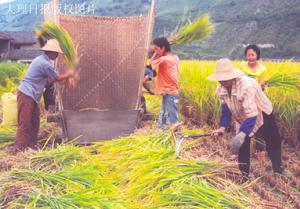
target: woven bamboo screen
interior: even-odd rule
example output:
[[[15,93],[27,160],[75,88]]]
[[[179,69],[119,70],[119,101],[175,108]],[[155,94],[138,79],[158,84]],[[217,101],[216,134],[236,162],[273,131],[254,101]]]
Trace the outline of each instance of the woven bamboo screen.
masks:
[[[74,42],[78,46],[79,64],[78,68],[80,79],[75,88],[61,92],[62,108],[65,110],[74,110],[76,111],[84,109],[111,110],[133,110],[138,108],[140,96],[140,90],[144,72],[147,49],[153,26],[154,0],[148,16],[130,17],[104,17],[59,15],[57,11],[54,15],[45,15],[45,21],[55,21],[62,25],[70,34]],[[47,6],[54,9],[59,8],[57,0],[55,1],[50,1]],[[62,68],[61,62],[58,66]]]
[[[138,104],[141,80],[143,76],[144,71],[149,23],[148,17],[90,17],[60,16],[60,23],[70,34],[78,48],[78,52],[80,59],[78,69],[80,73],[80,79],[75,88],[62,93],[63,108],[69,110],[79,110],[89,108],[95,108],[101,110],[129,110],[136,109]]]

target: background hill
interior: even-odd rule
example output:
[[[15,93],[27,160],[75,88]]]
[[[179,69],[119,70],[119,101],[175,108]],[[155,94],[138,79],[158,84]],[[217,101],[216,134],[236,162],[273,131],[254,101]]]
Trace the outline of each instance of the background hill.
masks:
[[[244,44],[255,43],[263,45],[263,58],[274,59],[288,59],[293,58],[300,59],[300,0],[254,0],[250,1],[246,0],[157,0],[157,12],[154,36],[168,36],[189,19],[193,20],[202,14],[207,13],[211,16],[215,26],[214,32],[208,40],[202,44],[195,44],[174,49],[184,58],[205,58],[214,59],[225,56],[233,58],[242,58]],[[0,4],[0,30],[33,30],[42,18],[41,11],[35,11],[36,6],[40,7],[46,1],[30,0],[18,0],[4,4]],[[150,0],[67,0],[61,1],[63,6],[67,4],[67,10],[74,12],[75,5],[83,4],[87,8],[95,15],[104,15],[121,16],[146,14],[150,4]],[[31,14],[28,14],[30,4],[32,8]]]

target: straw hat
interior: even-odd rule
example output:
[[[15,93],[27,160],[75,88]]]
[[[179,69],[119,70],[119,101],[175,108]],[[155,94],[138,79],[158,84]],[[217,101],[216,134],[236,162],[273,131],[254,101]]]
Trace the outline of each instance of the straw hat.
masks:
[[[217,61],[217,65],[216,68],[215,73],[209,76],[208,79],[212,81],[225,81],[233,79],[239,77],[244,74],[241,70],[234,68],[233,64],[232,63],[229,59],[224,59],[224,58]]]
[[[46,43],[41,49],[43,51],[49,51],[54,52],[63,53],[57,40],[55,39],[49,39]]]

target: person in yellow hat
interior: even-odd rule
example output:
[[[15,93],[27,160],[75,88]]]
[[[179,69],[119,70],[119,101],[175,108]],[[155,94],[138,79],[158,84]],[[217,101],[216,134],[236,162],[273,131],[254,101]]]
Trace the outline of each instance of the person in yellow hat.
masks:
[[[257,133],[260,133],[266,143],[266,149],[271,160],[274,173],[282,173],[283,171],[281,156],[281,139],[273,114],[273,109],[272,104],[262,90],[256,80],[244,75],[242,71],[235,68],[229,59],[222,59],[217,62],[217,66],[214,74],[207,78],[212,81],[218,81],[220,84],[218,88],[218,94],[222,107],[220,122],[220,128],[211,133],[212,136],[217,137],[228,128],[232,118],[239,123],[240,127],[236,135],[229,144],[230,149],[233,154],[238,154],[239,167],[243,176],[243,182],[249,178],[250,156],[250,140],[253,135]]]
[[[27,148],[36,148],[37,138],[39,130],[40,121],[40,117],[39,102],[43,94],[45,86],[50,82],[62,81],[74,75],[73,71],[67,70],[63,73],[59,75],[55,69],[53,65],[53,61],[58,57],[59,53],[63,53],[57,40],[55,39],[49,39],[46,43],[41,49],[43,52],[43,54],[35,58],[30,65],[27,71],[26,75],[22,81],[18,89],[17,97],[17,101],[18,111],[16,140],[14,146],[14,152],[21,151]]]

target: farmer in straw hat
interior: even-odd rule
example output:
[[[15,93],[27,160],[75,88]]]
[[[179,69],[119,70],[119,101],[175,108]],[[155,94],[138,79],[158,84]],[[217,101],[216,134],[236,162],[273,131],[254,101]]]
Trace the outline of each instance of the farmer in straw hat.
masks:
[[[271,102],[264,93],[258,83],[253,79],[247,76],[244,76],[242,71],[235,69],[230,60],[226,59],[222,59],[217,62],[217,66],[214,74],[207,78],[212,81],[217,81],[221,84],[218,88],[218,94],[222,107],[222,112],[220,120],[220,128],[210,133],[215,137],[223,133],[230,124],[231,119],[233,119],[239,123],[240,127],[236,135],[230,142],[229,147],[233,154],[238,154],[239,169],[241,170],[243,177],[243,181],[245,181],[249,178],[250,156],[250,138],[256,133],[260,133],[266,143],[266,150],[271,160],[274,173],[282,173],[283,169],[281,157],[281,139],[279,133],[273,114],[273,108]]]
[[[18,111],[18,124],[16,137],[16,141],[14,145],[14,150],[15,152],[23,150],[28,147],[35,148],[36,143],[39,129],[40,119],[39,102],[43,94],[44,89],[48,82],[52,83],[57,81],[61,81],[71,77],[75,74],[70,70],[66,70],[63,74],[59,75],[50,61],[54,61],[58,57],[59,53],[63,53],[56,39],[51,39],[40,49],[45,52],[33,60],[29,67],[26,75],[22,81],[18,89],[17,97]]]

